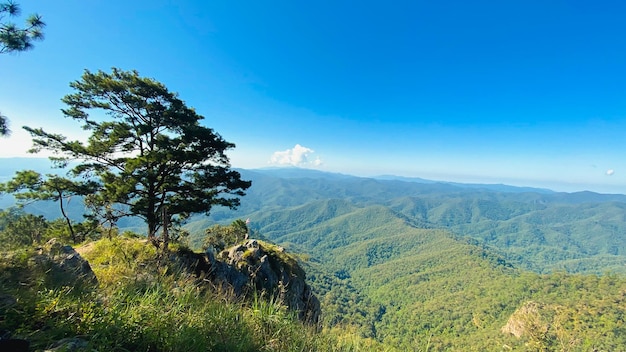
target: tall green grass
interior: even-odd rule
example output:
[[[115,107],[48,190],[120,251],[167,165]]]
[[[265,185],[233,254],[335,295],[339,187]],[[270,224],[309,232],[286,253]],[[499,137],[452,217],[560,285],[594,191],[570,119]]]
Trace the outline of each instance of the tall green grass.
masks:
[[[39,350],[49,348],[54,342],[67,337],[79,337],[88,342],[86,350],[129,351],[361,351],[384,350],[383,346],[374,346],[357,338],[346,338],[341,331],[319,331],[298,321],[295,314],[283,306],[259,293],[250,300],[237,297],[226,289],[216,289],[161,259],[157,261],[153,248],[137,240],[117,238],[113,240],[103,240],[86,245],[82,251],[85,258],[89,260],[99,281],[98,286],[53,287],[45,279],[46,272],[37,271],[29,257],[34,251],[26,251],[3,257],[0,267],[0,295],[15,298],[15,302],[0,306],[0,329],[10,330],[14,337],[25,338],[31,342],[31,349]],[[27,278],[26,284],[15,278]]]

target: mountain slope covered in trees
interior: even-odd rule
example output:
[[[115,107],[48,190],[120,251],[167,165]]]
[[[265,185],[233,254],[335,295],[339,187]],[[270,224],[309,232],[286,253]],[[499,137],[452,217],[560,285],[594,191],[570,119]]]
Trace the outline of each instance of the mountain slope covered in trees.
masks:
[[[626,261],[624,221],[626,196],[590,193],[562,193],[531,189],[490,186],[373,179],[295,169],[240,170],[243,179],[252,180],[252,185],[238,210],[214,209],[210,217],[195,215],[186,226],[192,246],[201,247],[206,229],[215,224],[250,218],[251,236],[269,239],[308,259],[303,264],[322,305],[322,320],[325,328],[376,340],[391,350],[618,350],[625,345]]]
[[[626,272],[626,195],[599,194],[591,192],[565,193],[519,188],[517,192],[502,192],[500,185],[479,187],[475,185],[464,186],[460,184],[410,182],[394,180],[381,180],[301,170],[267,169],[263,170],[240,170],[242,177],[252,180],[253,185],[237,211],[215,209],[210,218],[196,217],[188,226],[195,231],[214,221],[228,222],[238,218],[250,218],[254,229],[274,240],[297,243],[311,241],[299,235],[299,231],[311,228],[330,217],[339,217],[358,208],[379,207],[379,211],[371,210],[364,223],[374,227],[389,221],[390,217],[401,219],[412,227],[448,230],[458,236],[474,239],[498,252],[509,262],[518,267],[545,274],[557,270],[586,273]],[[345,222],[328,225],[338,232],[345,232],[349,241],[359,241],[362,234]],[[290,238],[281,238],[288,233]]]
[[[360,334],[402,349],[521,350],[618,350],[625,345],[623,326],[623,302],[626,294],[624,237],[625,196],[584,192],[572,194],[523,189],[518,192],[505,192],[472,186],[366,179],[326,174],[321,177],[315,173],[262,170],[243,174],[254,182],[239,211],[216,213],[215,219],[250,218],[252,228],[263,236],[310,256],[307,271],[322,300],[325,324],[355,330]],[[192,225],[200,228],[198,224],[208,219],[199,219]]]

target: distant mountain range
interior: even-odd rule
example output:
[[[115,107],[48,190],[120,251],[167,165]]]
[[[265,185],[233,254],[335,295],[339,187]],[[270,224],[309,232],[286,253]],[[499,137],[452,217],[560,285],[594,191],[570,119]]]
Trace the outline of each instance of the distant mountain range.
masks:
[[[381,175],[373,177],[374,179],[385,180],[394,180],[408,182],[426,183],[430,184],[437,183],[441,183],[466,188],[471,188],[495,191],[519,193],[524,192],[547,193],[554,193],[554,191],[548,189],[542,188],[512,186],[503,184],[483,184],[463,183],[439,181],[435,181],[421,178],[390,175]]]
[[[465,185],[420,180],[363,178],[305,170],[240,170],[244,178],[254,182],[238,211],[216,209],[210,217],[195,216],[188,225],[194,243],[200,244],[205,228],[216,222],[227,223],[237,218],[250,219],[252,231],[279,243],[293,252],[309,254],[307,272],[322,300],[328,326],[353,326],[360,334],[406,350],[485,350],[501,350],[503,346],[527,346],[528,340],[509,339],[501,330],[508,324],[515,326],[525,319],[540,319],[527,315],[527,306],[539,301],[545,325],[557,330],[561,319],[594,321],[594,327],[546,333],[546,341],[568,341],[574,346],[606,346],[611,349],[624,343],[620,333],[606,335],[606,331],[623,331],[593,313],[602,306],[621,315],[622,309],[607,302],[606,297],[619,301],[626,284],[622,281],[604,284],[595,276],[566,276],[558,273],[626,273],[626,196],[588,192],[566,193],[498,185]],[[562,312],[566,318],[554,316],[555,311]],[[537,273],[554,273],[542,276]]]

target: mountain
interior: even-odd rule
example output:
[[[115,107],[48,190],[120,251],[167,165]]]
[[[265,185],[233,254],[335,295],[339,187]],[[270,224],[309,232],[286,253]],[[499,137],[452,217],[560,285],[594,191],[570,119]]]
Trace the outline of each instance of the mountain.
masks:
[[[625,272],[623,225],[626,204],[623,196],[590,193],[524,192],[504,192],[445,184],[359,178],[310,177],[304,172],[298,177],[284,178],[265,170],[261,182],[255,183],[255,169],[244,174],[253,181],[253,186],[242,201],[242,209],[231,214],[222,213],[222,220],[230,221],[238,216],[250,218],[253,231],[295,251],[308,254],[307,273],[322,300],[325,324],[355,330],[364,337],[370,337],[401,350],[484,350],[521,349],[537,346],[538,350],[564,344],[575,350],[594,349],[619,350],[626,342],[621,336],[626,332],[618,320],[604,319],[600,310],[617,317],[624,311],[612,302],[622,302],[626,282],[621,276],[567,275],[559,270],[574,272]],[[591,325],[577,324],[582,319]]]
[[[589,343],[610,350],[626,342],[621,336],[626,330],[608,320],[602,320],[600,311],[621,315],[622,309],[611,302],[621,301],[626,288],[626,280],[613,276],[600,277],[592,275],[537,274],[523,271],[511,263],[497,250],[473,239],[459,236],[444,229],[417,227],[413,219],[381,204],[363,205],[343,199],[325,199],[274,211],[258,211],[251,214],[253,230],[295,251],[306,253],[311,257],[305,265],[308,276],[321,299],[325,324],[357,331],[361,336],[372,338],[401,350],[501,350],[503,345],[521,349],[531,343],[543,346],[561,341],[579,347]],[[529,331],[533,327],[525,325],[525,306],[538,303],[537,317],[545,326],[546,341],[533,340],[529,332],[518,336],[501,331],[511,321]],[[562,327],[558,322],[563,317],[557,314],[569,314],[573,320],[582,315],[595,325],[594,329]],[[488,216],[507,218],[496,213]]]
[[[51,173],[58,170],[50,169],[50,161],[46,158],[0,158],[0,182],[5,182],[11,178],[17,171],[26,170],[34,170],[43,173]]]
[[[262,170],[240,170],[244,178],[253,181],[238,210],[215,209],[210,217],[194,216],[188,228],[197,233],[214,222],[229,222],[239,218],[250,218],[254,229],[276,241],[288,241],[298,245],[297,234],[304,229],[313,227],[329,217],[339,218],[357,208],[377,206],[416,228],[445,229],[460,237],[471,238],[499,253],[515,266],[543,273],[561,270],[576,272],[602,273],[606,271],[626,272],[626,195],[604,194],[589,192],[566,193],[513,187],[511,193],[488,188],[436,182],[422,182],[365,178],[300,169],[266,169]],[[383,211],[372,213],[365,224],[389,222],[389,216]],[[349,227],[344,230],[351,236],[353,228]],[[291,238],[283,238],[283,233],[291,233]]]
[[[356,176],[346,175],[346,174],[326,172],[312,169],[306,169],[295,167],[270,167],[266,168],[262,168],[251,170],[257,173],[276,177],[292,179],[293,178],[309,178],[338,179],[352,179],[357,178]],[[236,169],[237,171],[245,173],[246,169]]]
[[[426,183],[428,184],[439,183],[447,184],[467,188],[471,188],[503,192],[523,192],[550,193],[554,193],[554,191],[543,188],[525,187],[513,186],[502,184],[478,184],[462,183],[442,181],[436,181],[414,177],[407,177],[391,175],[382,175],[378,176],[374,176],[373,179],[388,180],[395,180],[407,182]]]
[[[192,246],[200,248],[205,229],[217,223],[229,223],[236,219],[250,219],[251,235],[266,238],[301,255],[306,274],[322,304],[324,327],[378,341],[393,350],[559,350],[566,346],[572,350],[622,350],[626,343],[626,277],[626,196],[587,192],[567,193],[494,185],[468,185],[399,179],[375,179],[297,169],[238,170],[252,185],[236,210],[215,208],[210,216],[198,215],[192,217],[187,225]]]
[[[355,209],[375,205],[386,209],[413,226],[419,228],[445,229],[461,237],[472,238],[500,253],[506,260],[519,267],[543,273],[555,271],[602,273],[606,271],[626,272],[626,212],[626,195],[585,192],[568,193],[498,185],[469,185],[390,176],[368,178],[296,168],[267,168],[252,170],[238,169],[244,179],[252,180],[252,185],[237,210],[215,207],[209,217],[198,215],[193,217],[187,226],[195,243],[200,243],[204,229],[216,222],[227,223],[238,218],[250,218],[254,229],[274,240],[282,240],[280,235],[270,224],[292,234],[317,224],[329,218],[341,216]],[[48,161],[44,159],[14,158],[0,164],[0,177],[7,180],[12,172],[29,166],[45,174]],[[26,211],[52,218],[61,217],[57,204],[50,202],[39,202],[26,206]],[[83,211],[80,199],[73,199],[68,205],[74,220],[81,221]],[[120,228],[142,231],[140,219],[129,218],[119,222]],[[0,197],[0,207],[8,207],[15,202],[9,194]],[[382,212],[370,214],[371,222],[389,222]],[[298,220],[311,215],[310,222],[302,223]]]

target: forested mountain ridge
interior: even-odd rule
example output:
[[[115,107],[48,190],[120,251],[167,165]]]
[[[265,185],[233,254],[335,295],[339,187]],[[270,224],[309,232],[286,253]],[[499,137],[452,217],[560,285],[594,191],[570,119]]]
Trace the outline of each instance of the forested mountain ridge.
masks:
[[[473,185],[466,187],[456,184],[373,179],[298,169],[264,169],[260,170],[239,170],[244,177],[254,182],[238,211],[215,209],[210,218],[196,217],[188,226],[198,230],[212,221],[230,221],[236,218],[250,218],[253,222],[251,226],[275,241],[287,240],[295,244],[311,240],[300,231],[324,231],[315,229],[325,220],[372,206],[385,207],[388,212],[372,211],[365,221],[374,228],[381,223],[388,222],[390,217],[401,219],[412,227],[446,229],[458,236],[472,238],[502,254],[505,259],[517,266],[539,272],[550,272],[555,270],[601,273],[608,271],[622,272],[626,270],[626,195],[586,192],[566,193],[541,190],[530,192],[528,188],[506,187],[516,192],[491,191],[488,184],[483,189]],[[338,222],[329,226],[337,230],[346,225]],[[353,228],[346,228],[347,237],[355,235]],[[281,238],[288,233],[290,238]]]
[[[365,178],[295,169],[240,170],[243,178],[253,182],[238,210],[215,209],[209,217],[199,215],[192,217],[187,225],[192,246],[200,248],[206,229],[216,224],[249,218],[252,235],[271,240],[309,259],[302,264],[322,305],[322,320],[325,328],[339,330],[375,340],[392,350],[563,350],[563,345],[574,351],[601,350],[618,350],[626,344],[623,304],[626,300],[626,278],[606,272],[623,273],[626,262],[624,254],[624,213],[626,196],[583,192],[574,194],[551,192],[505,192],[441,183],[423,183]],[[567,274],[563,271],[605,274],[600,276]],[[39,204],[43,209],[51,205]]]
[[[545,275],[524,272],[506,259],[498,249],[471,238],[462,237],[447,230],[432,228],[433,223],[421,228],[414,218],[381,204],[357,204],[344,199],[323,199],[275,211],[250,213],[253,229],[275,241],[311,256],[307,267],[307,275],[321,297],[325,324],[357,330],[362,336],[373,338],[401,350],[423,350],[429,346],[434,350],[501,350],[506,346],[521,350],[526,346],[552,346],[561,343],[577,346],[572,350],[587,350],[592,346],[618,350],[625,342],[619,337],[626,333],[620,328],[619,305],[615,305],[626,291],[626,281],[614,276],[572,276],[561,273]],[[502,330],[510,322],[524,327],[520,338]],[[533,328],[541,330],[546,340],[533,340],[528,331]],[[578,324],[580,316],[595,325],[593,329]],[[612,318],[602,319],[596,314],[605,311]],[[574,327],[565,324],[561,319],[570,319]],[[527,325],[532,318],[538,325]]]
[[[550,272],[554,270],[601,273],[607,271],[626,272],[626,195],[587,192],[565,193],[530,188],[495,185],[463,185],[417,179],[375,179],[296,168],[277,169],[238,170],[244,179],[252,180],[252,185],[237,210],[215,207],[208,218],[202,215],[194,216],[186,226],[195,238],[201,237],[204,229],[214,222],[227,223],[238,218],[250,218],[254,229],[271,239],[278,240],[286,233],[291,234],[293,244],[309,240],[297,238],[299,231],[306,231],[327,220],[373,205],[384,207],[413,227],[446,229],[458,236],[472,238],[499,252],[510,262],[517,266],[539,272]],[[3,164],[1,178],[8,179],[14,171],[27,166],[42,168],[45,163],[40,159],[15,159]],[[27,206],[27,211],[53,218],[58,217],[58,205],[47,202],[37,202]],[[389,214],[382,212],[372,212],[367,221],[375,227],[377,223],[388,221]],[[121,228],[138,229],[143,225],[137,219],[123,218],[118,224]],[[68,203],[71,213],[78,221],[82,213],[80,200]],[[0,197],[0,207],[7,207],[14,202],[8,194]],[[347,229],[347,237],[355,235]],[[504,188],[511,191],[504,192],[496,190]]]
[[[623,253],[625,196],[583,192],[574,194],[551,192],[502,192],[455,185],[367,179],[328,175],[317,177],[300,170],[299,177],[271,176],[272,170],[262,170],[262,192],[257,199],[253,173],[243,174],[253,180],[253,185],[236,216],[250,218],[252,228],[270,239],[311,256],[307,271],[322,300],[325,324],[351,327],[361,334],[401,349],[466,350],[538,349],[561,350],[566,346],[582,351],[597,348],[617,351],[624,345],[620,303],[626,291],[626,281],[614,276],[547,274],[541,275],[520,270],[526,268],[540,273],[565,270],[572,272],[624,272],[626,261]],[[226,211],[219,216],[228,219]],[[597,314],[603,310],[607,317]]]

